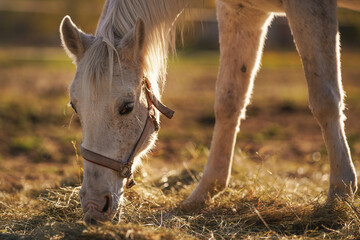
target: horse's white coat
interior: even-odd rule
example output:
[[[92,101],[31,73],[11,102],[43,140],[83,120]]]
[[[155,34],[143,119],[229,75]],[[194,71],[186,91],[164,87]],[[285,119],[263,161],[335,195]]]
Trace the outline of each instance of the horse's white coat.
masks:
[[[330,183],[328,199],[333,199],[336,195],[345,196],[356,191],[357,179],[344,131],[343,99],[344,95],[341,82],[339,41],[336,11],[337,7],[337,0],[218,0],[217,8],[220,36],[220,67],[216,90],[215,114],[216,121],[209,158],[200,183],[185,203],[190,204],[200,202],[224,189],[229,182],[234,146],[241,119],[245,117],[246,107],[249,103],[255,77],[259,67],[265,37],[274,13],[285,13],[289,21],[296,45],[303,63],[309,90],[310,107],[322,130],[330,161]],[[64,18],[60,29],[64,47],[75,60],[77,67],[77,73],[70,89],[71,99],[76,108],[81,121],[83,132],[83,145],[88,149],[114,159],[125,160],[130,153],[143,128],[146,117],[146,100],[143,94],[141,80],[144,74],[151,80],[156,96],[161,96],[166,70],[166,61],[168,49],[174,46],[174,36],[170,31],[174,21],[189,0],[107,0],[95,36],[85,34],[76,28],[69,18]],[[117,209],[123,185],[122,181],[114,171],[84,161],[84,180],[80,194],[87,222],[109,219]],[[134,102],[134,110],[126,116],[120,116],[117,110],[127,102]],[[360,10],[360,3],[352,0],[338,0],[339,5]],[[143,147],[142,156],[154,143],[156,134],[152,133]]]

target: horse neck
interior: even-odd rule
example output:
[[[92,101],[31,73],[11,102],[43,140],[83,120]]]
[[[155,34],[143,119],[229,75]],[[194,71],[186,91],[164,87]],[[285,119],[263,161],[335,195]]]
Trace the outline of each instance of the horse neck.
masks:
[[[165,80],[167,60],[169,49],[175,50],[175,38],[174,23],[187,4],[191,0],[138,0],[134,1],[130,0],[106,0],[101,16],[99,20],[96,35],[105,38],[115,45],[115,36],[122,37],[134,27],[138,17],[144,20],[146,31],[144,65],[144,73],[150,81],[155,95],[159,97],[163,91]]]

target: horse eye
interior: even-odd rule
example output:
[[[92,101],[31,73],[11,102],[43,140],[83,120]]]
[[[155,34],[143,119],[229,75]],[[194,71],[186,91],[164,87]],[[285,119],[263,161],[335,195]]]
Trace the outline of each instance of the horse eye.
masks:
[[[124,115],[128,114],[132,111],[134,107],[134,103],[132,102],[128,103],[126,103],[122,105],[119,109],[119,113],[120,115]]]
[[[70,104],[71,106],[75,112],[76,114],[77,112],[77,111],[73,103],[71,101]]]

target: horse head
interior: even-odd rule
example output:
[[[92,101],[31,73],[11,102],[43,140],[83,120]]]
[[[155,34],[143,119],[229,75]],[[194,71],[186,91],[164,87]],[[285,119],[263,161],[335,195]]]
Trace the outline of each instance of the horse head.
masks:
[[[135,160],[145,154],[153,144],[157,135],[159,112],[152,107],[154,106],[165,111],[170,111],[158,101],[152,91],[150,82],[144,75],[143,65],[145,37],[145,26],[142,20],[138,19],[133,29],[123,36],[115,36],[113,42],[101,36],[94,36],[84,33],[75,26],[69,17],[65,17],[62,22],[60,28],[61,37],[64,48],[73,59],[77,68],[75,77],[70,87],[71,104],[79,118],[81,123],[83,139],[81,145],[81,150],[84,160],[84,175],[81,189],[79,193],[82,207],[85,214],[84,219],[86,223],[93,223],[97,221],[105,221],[111,219],[116,213],[122,198],[123,187],[133,185],[132,174]]]

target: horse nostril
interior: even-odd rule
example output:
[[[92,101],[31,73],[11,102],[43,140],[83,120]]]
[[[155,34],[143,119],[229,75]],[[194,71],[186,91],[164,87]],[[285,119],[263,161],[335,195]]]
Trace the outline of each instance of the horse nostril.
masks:
[[[102,210],[103,213],[108,212],[111,206],[110,207],[111,201],[111,195],[107,195],[106,197],[105,195],[105,204]]]
[[[97,223],[98,223],[96,219],[92,218],[88,218],[90,219],[87,219],[86,223],[90,225],[97,225]]]

